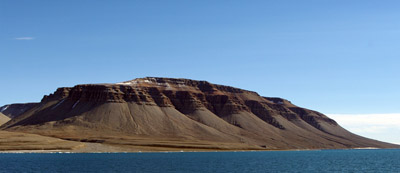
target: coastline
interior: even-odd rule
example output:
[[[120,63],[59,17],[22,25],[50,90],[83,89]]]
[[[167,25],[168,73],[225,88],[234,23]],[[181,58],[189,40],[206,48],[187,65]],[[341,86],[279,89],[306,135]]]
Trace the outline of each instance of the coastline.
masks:
[[[125,138],[117,140],[104,140],[109,138],[103,137],[95,141],[103,141],[101,142],[82,142],[82,140],[77,138],[58,138],[34,134],[17,132],[3,131],[0,130],[0,153],[154,153],[199,152],[246,152],[269,151],[299,151],[322,150],[329,150],[342,149],[342,150],[383,149],[384,148],[370,147],[336,148],[314,148],[292,149],[261,148],[255,145],[249,145],[234,143],[219,143],[203,141],[198,141],[194,143],[190,141],[184,141],[140,138]]]
[[[69,150],[18,150],[0,151],[0,154],[55,154],[78,154],[82,153],[93,154],[108,154],[129,153],[192,153],[205,152],[203,153],[210,152],[263,152],[284,151],[312,151],[333,150],[374,150],[395,149],[400,149],[398,148],[387,148],[365,147],[357,147],[355,148],[348,148],[326,149],[328,148],[322,149],[286,149],[264,150],[206,150],[202,149],[194,150],[168,150],[162,151],[150,150],[140,151],[142,150],[134,151],[91,151]]]

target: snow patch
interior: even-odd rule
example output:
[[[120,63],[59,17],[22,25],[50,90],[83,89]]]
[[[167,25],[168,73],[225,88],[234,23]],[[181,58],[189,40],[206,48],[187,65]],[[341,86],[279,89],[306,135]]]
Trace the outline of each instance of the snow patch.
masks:
[[[76,108],[76,106],[79,102],[81,100],[79,100],[72,106],[72,110],[75,106]]]
[[[55,106],[51,108],[52,110],[59,106],[61,104],[66,100],[64,98],[62,101],[58,102]]]
[[[0,112],[3,112],[8,109],[9,105],[6,105],[6,106],[2,108]]]
[[[283,101],[277,101],[277,102],[273,100],[268,100],[276,104],[284,104]]]
[[[117,83],[115,84],[124,85],[134,85],[138,83],[137,81],[130,81],[126,82]]]
[[[168,83],[157,83],[156,82],[157,86],[161,87],[165,87],[167,89],[171,89],[171,85]]]

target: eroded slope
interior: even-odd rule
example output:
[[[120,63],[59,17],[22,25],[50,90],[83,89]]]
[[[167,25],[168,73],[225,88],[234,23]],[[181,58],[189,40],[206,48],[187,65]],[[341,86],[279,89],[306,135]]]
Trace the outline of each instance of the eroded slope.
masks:
[[[118,143],[132,137],[142,137],[156,141],[160,139],[171,141],[187,141],[197,145],[215,143],[226,143],[227,145],[263,149],[294,149],[370,147],[389,148],[397,146],[361,137],[353,134],[340,127],[335,121],[320,113],[310,110],[298,107],[286,100],[279,98],[261,97],[255,92],[245,90],[227,86],[212,84],[208,82],[183,79],[161,78],[143,78],[115,84],[100,84],[80,85],[70,88],[60,88],[53,94],[44,97],[40,103],[2,126],[3,130],[24,131],[73,140],[81,140],[85,138],[101,141],[107,143]],[[101,135],[106,133],[113,133],[106,138]],[[126,141],[127,146],[136,144]]]

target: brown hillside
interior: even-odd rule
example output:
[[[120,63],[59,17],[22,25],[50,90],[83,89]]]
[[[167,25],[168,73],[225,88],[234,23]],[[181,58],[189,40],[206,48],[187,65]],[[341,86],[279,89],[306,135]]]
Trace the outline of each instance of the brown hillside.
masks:
[[[0,126],[5,123],[9,121],[10,119],[10,118],[1,113],[0,114]]]
[[[399,146],[364,138],[353,134],[338,125],[335,121],[320,113],[310,110],[298,107],[286,100],[279,98],[261,97],[255,92],[222,85],[217,85],[204,81],[198,81],[185,79],[155,78],[148,77],[115,84],[96,84],[80,85],[70,88],[60,88],[53,94],[44,97],[41,102],[2,126],[1,128],[10,131],[28,132],[71,140],[94,142],[133,148],[141,146],[152,147],[175,148],[218,149],[301,149],[334,148],[373,147],[384,148],[394,148]]]

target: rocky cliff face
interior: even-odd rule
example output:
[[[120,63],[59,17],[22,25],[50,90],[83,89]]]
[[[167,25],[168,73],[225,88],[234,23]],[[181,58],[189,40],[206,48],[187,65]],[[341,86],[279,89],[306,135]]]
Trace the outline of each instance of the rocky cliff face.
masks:
[[[15,130],[30,127],[45,126],[51,128],[56,128],[68,125],[68,126],[103,129],[107,129],[131,135],[144,135],[150,137],[166,136],[197,140],[217,141],[243,143],[275,149],[302,148],[342,148],[371,146],[376,147],[394,147],[391,145],[363,138],[350,133],[339,126],[335,121],[320,113],[295,106],[290,102],[282,98],[261,97],[255,92],[227,86],[212,84],[208,82],[185,79],[159,78],[147,77],[114,84],[95,84],[79,85],[68,88],[60,88],[54,93],[44,97],[40,104],[35,105],[23,114],[2,126],[3,129]]]
[[[227,86],[212,84],[206,81],[199,81],[184,79],[156,78],[149,77],[115,84],[98,84],[80,85],[70,88],[60,88],[53,94],[44,97],[42,101],[56,100],[65,99],[74,102],[97,102],[120,103],[131,102],[139,104],[152,105],[156,105],[160,107],[172,107],[185,114],[191,113],[198,109],[203,108],[207,109],[220,117],[241,112],[242,111],[253,113],[263,120],[280,129],[285,128],[277,122],[274,117],[276,115],[282,115],[286,120],[302,119],[317,127],[316,119],[332,124],[337,125],[335,121],[319,113],[313,112],[316,114],[311,116],[310,111],[292,105],[289,101],[279,98],[261,97],[255,92]]]

